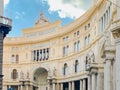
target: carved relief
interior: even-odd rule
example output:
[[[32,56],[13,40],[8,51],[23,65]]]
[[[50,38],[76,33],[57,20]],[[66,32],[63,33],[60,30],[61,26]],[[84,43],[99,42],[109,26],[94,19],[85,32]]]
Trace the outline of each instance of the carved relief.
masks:
[[[29,76],[29,72],[28,71],[26,77],[28,80]]]
[[[22,80],[24,78],[24,74],[21,70],[20,77]]]
[[[111,33],[108,31],[107,31],[104,33],[105,43],[106,41],[105,45],[107,46],[111,45]]]
[[[38,24],[42,24],[48,22],[50,21],[46,18],[45,17],[43,13],[43,12],[40,13],[40,17],[35,23],[36,26]]]
[[[112,32],[113,36],[115,39],[120,38],[120,28],[119,30],[115,30]]]
[[[56,76],[56,68],[54,66],[53,72],[53,76]]]
[[[86,59],[86,64],[90,64],[95,62],[95,56],[93,52],[91,51],[87,54]]]

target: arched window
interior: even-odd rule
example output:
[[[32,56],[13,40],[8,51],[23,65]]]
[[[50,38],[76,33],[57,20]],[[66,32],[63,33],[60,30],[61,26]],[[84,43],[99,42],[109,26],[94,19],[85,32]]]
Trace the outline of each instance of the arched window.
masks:
[[[75,72],[78,72],[78,60],[76,60],[75,63]]]
[[[67,75],[68,71],[67,69],[68,69],[67,63],[65,63],[64,66],[63,74],[66,75]]]
[[[19,63],[19,55],[16,55],[16,63]]]
[[[88,36],[88,45],[90,42],[90,33]]]
[[[80,41],[78,41],[77,46],[77,50],[80,50]]]
[[[69,52],[69,45],[67,45],[67,49],[66,54],[70,53]]]
[[[77,43],[75,41],[74,46],[74,50],[76,53],[77,49]]]
[[[12,62],[15,62],[15,55],[13,55],[11,56]]]
[[[87,44],[87,35],[85,38],[85,47]]]
[[[65,47],[63,47],[63,56],[65,56]]]
[[[13,69],[12,75],[12,79],[17,79],[17,76],[18,74],[16,69]]]

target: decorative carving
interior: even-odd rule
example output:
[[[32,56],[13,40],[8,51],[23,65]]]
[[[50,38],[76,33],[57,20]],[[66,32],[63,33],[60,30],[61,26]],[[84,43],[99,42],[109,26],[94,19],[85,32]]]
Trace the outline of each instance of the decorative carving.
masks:
[[[53,72],[53,76],[56,76],[56,68],[54,66]]]
[[[106,31],[104,34],[106,43],[104,44],[107,46],[111,45],[111,35],[109,31]]]
[[[116,30],[112,31],[113,36],[115,39],[120,38],[120,29],[118,30]]]
[[[43,12],[40,13],[40,17],[35,23],[36,26],[38,24],[42,24],[48,22],[50,21],[46,18],[45,17],[43,13]]]
[[[28,80],[29,76],[29,72],[28,71],[26,77]]]
[[[48,76],[52,76],[52,74],[50,68],[48,68]]]
[[[90,64],[95,62],[95,56],[93,52],[91,50],[88,55],[87,53],[86,60],[86,64]]]
[[[21,70],[20,76],[23,80],[24,77],[24,74]]]

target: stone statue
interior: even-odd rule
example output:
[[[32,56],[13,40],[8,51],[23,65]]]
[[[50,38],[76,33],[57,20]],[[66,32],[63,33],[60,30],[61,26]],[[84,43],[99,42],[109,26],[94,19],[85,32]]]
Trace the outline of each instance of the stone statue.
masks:
[[[90,58],[91,58],[91,63],[95,62],[95,57],[93,52]]]
[[[21,71],[20,77],[23,79],[24,77],[24,73]]]
[[[53,72],[53,76],[56,76],[56,68],[54,66]]]
[[[49,22],[50,21],[46,18],[45,17],[43,12],[40,12],[40,17],[35,23],[35,25],[45,23],[45,22]]]
[[[29,72],[27,72],[27,78],[29,78]]]
[[[51,72],[50,68],[48,68],[48,76],[51,76],[52,75]]]
[[[107,46],[111,45],[111,36],[109,31],[107,31],[106,33],[105,31],[104,37],[105,35],[106,45]]]

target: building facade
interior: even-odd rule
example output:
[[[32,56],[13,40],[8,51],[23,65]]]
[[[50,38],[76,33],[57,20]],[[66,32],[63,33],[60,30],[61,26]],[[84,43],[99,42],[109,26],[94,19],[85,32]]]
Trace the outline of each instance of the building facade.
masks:
[[[63,27],[61,25],[61,21],[49,22],[49,20],[45,17],[43,13],[40,14],[40,18],[36,21],[34,26],[30,28],[24,29],[21,37],[8,37],[4,39],[3,72],[4,76],[3,83],[3,90],[61,90],[120,90],[120,72],[119,74],[120,68],[120,39],[120,0],[92,0],[92,5],[90,9],[82,16],[71,23]]]

